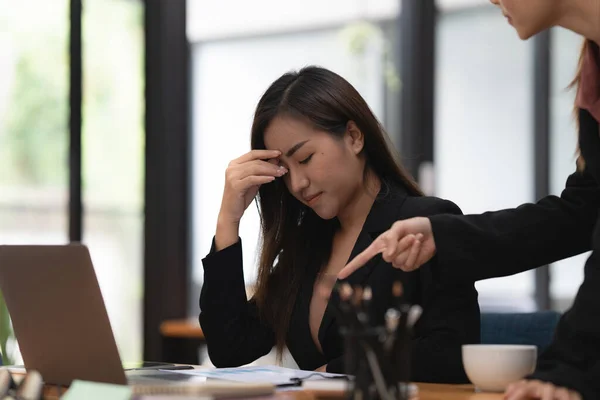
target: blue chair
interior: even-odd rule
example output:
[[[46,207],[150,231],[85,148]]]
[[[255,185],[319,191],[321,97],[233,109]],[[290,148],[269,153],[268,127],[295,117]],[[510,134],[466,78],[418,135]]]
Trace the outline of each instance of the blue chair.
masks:
[[[481,313],[481,344],[519,344],[536,345],[538,349],[538,354],[547,348],[552,340],[556,326],[561,316],[560,313],[553,311],[541,311],[543,312],[525,313]]]

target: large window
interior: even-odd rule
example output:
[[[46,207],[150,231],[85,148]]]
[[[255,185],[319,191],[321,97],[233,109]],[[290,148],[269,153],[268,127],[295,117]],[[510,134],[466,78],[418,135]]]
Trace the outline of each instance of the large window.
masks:
[[[123,361],[141,360],[142,245],[143,125],[143,38],[142,20],[143,2],[136,0],[86,0],[83,5],[84,96],[83,113],[83,196],[84,200],[83,241],[89,247]],[[25,0],[0,8],[0,152],[0,244],[63,244],[68,242],[69,94],[69,2],[65,0]],[[10,330],[8,316],[0,302],[0,342],[5,363],[22,362]]]
[[[532,106],[532,43],[521,41],[494,7],[478,7],[473,9],[442,14],[438,27],[437,44],[435,153],[436,195],[453,201],[459,205],[464,213],[479,213],[490,210],[514,207],[533,200]],[[527,272],[516,276],[477,282],[482,308],[533,307],[532,298],[534,287],[532,272]]]
[[[83,122],[83,199],[84,205],[83,240],[89,247],[119,350],[123,361],[137,361],[142,359],[142,328],[143,272],[142,265],[143,243],[143,160],[144,142],[143,119],[143,2],[139,0],[85,0],[83,4],[84,77]]]
[[[0,244],[59,244],[68,241],[67,231],[68,161],[67,151],[68,143],[68,2],[64,0],[47,1],[41,0],[29,0],[6,3],[0,9],[0,103]],[[7,314],[2,305],[1,335],[2,349],[5,362],[21,362],[15,340],[9,339],[5,348],[6,338],[10,333]]]

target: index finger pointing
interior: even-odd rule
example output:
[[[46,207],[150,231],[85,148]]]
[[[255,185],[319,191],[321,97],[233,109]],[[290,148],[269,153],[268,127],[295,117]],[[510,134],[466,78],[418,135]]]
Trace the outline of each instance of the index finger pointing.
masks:
[[[376,240],[369,247],[359,254],[344,267],[338,274],[338,279],[345,279],[355,271],[363,266],[372,258],[385,250],[383,243],[381,243]]]

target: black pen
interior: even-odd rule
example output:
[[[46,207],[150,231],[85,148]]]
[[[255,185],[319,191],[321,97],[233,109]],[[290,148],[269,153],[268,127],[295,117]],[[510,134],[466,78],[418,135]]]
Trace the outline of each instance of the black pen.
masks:
[[[302,381],[298,379],[299,380],[294,380],[288,383],[278,384],[277,384],[274,386],[278,388],[289,387],[295,387],[300,386],[302,385]]]
[[[174,366],[169,366],[162,368],[158,368],[156,369],[165,370],[187,370],[194,369],[194,366],[190,365],[178,365]]]

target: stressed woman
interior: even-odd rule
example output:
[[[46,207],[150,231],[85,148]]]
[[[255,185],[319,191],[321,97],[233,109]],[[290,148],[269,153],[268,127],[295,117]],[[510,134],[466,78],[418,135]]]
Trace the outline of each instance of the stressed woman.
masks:
[[[211,251],[204,260],[204,283],[200,299],[200,322],[206,338],[210,358],[217,367],[238,366],[252,362],[276,347],[279,354],[286,346],[301,369],[343,372],[343,344],[334,307],[322,293],[331,291],[337,275],[350,258],[366,249],[379,234],[389,229],[393,221],[442,213],[460,214],[459,208],[449,201],[425,196],[397,162],[388,144],[386,134],[367,104],[351,84],[335,73],[319,67],[307,67],[296,73],[285,73],[270,86],[259,101],[252,126],[251,141],[252,150],[229,164],[217,227]],[[374,318],[381,318],[393,303],[392,286],[396,280],[403,283],[405,301],[422,306],[423,313],[414,330],[412,380],[434,382],[467,382],[461,360],[461,344],[479,342],[479,308],[473,283],[447,283],[439,279],[437,260],[433,259],[416,272],[402,272],[379,257],[375,257],[366,267],[347,277],[348,284],[372,287],[375,294],[371,301]],[[257,194],[261,221],[261,246],[256,290],[252,298],[247,300],[242,265],[242,243],[238,236],[240,219]]]

